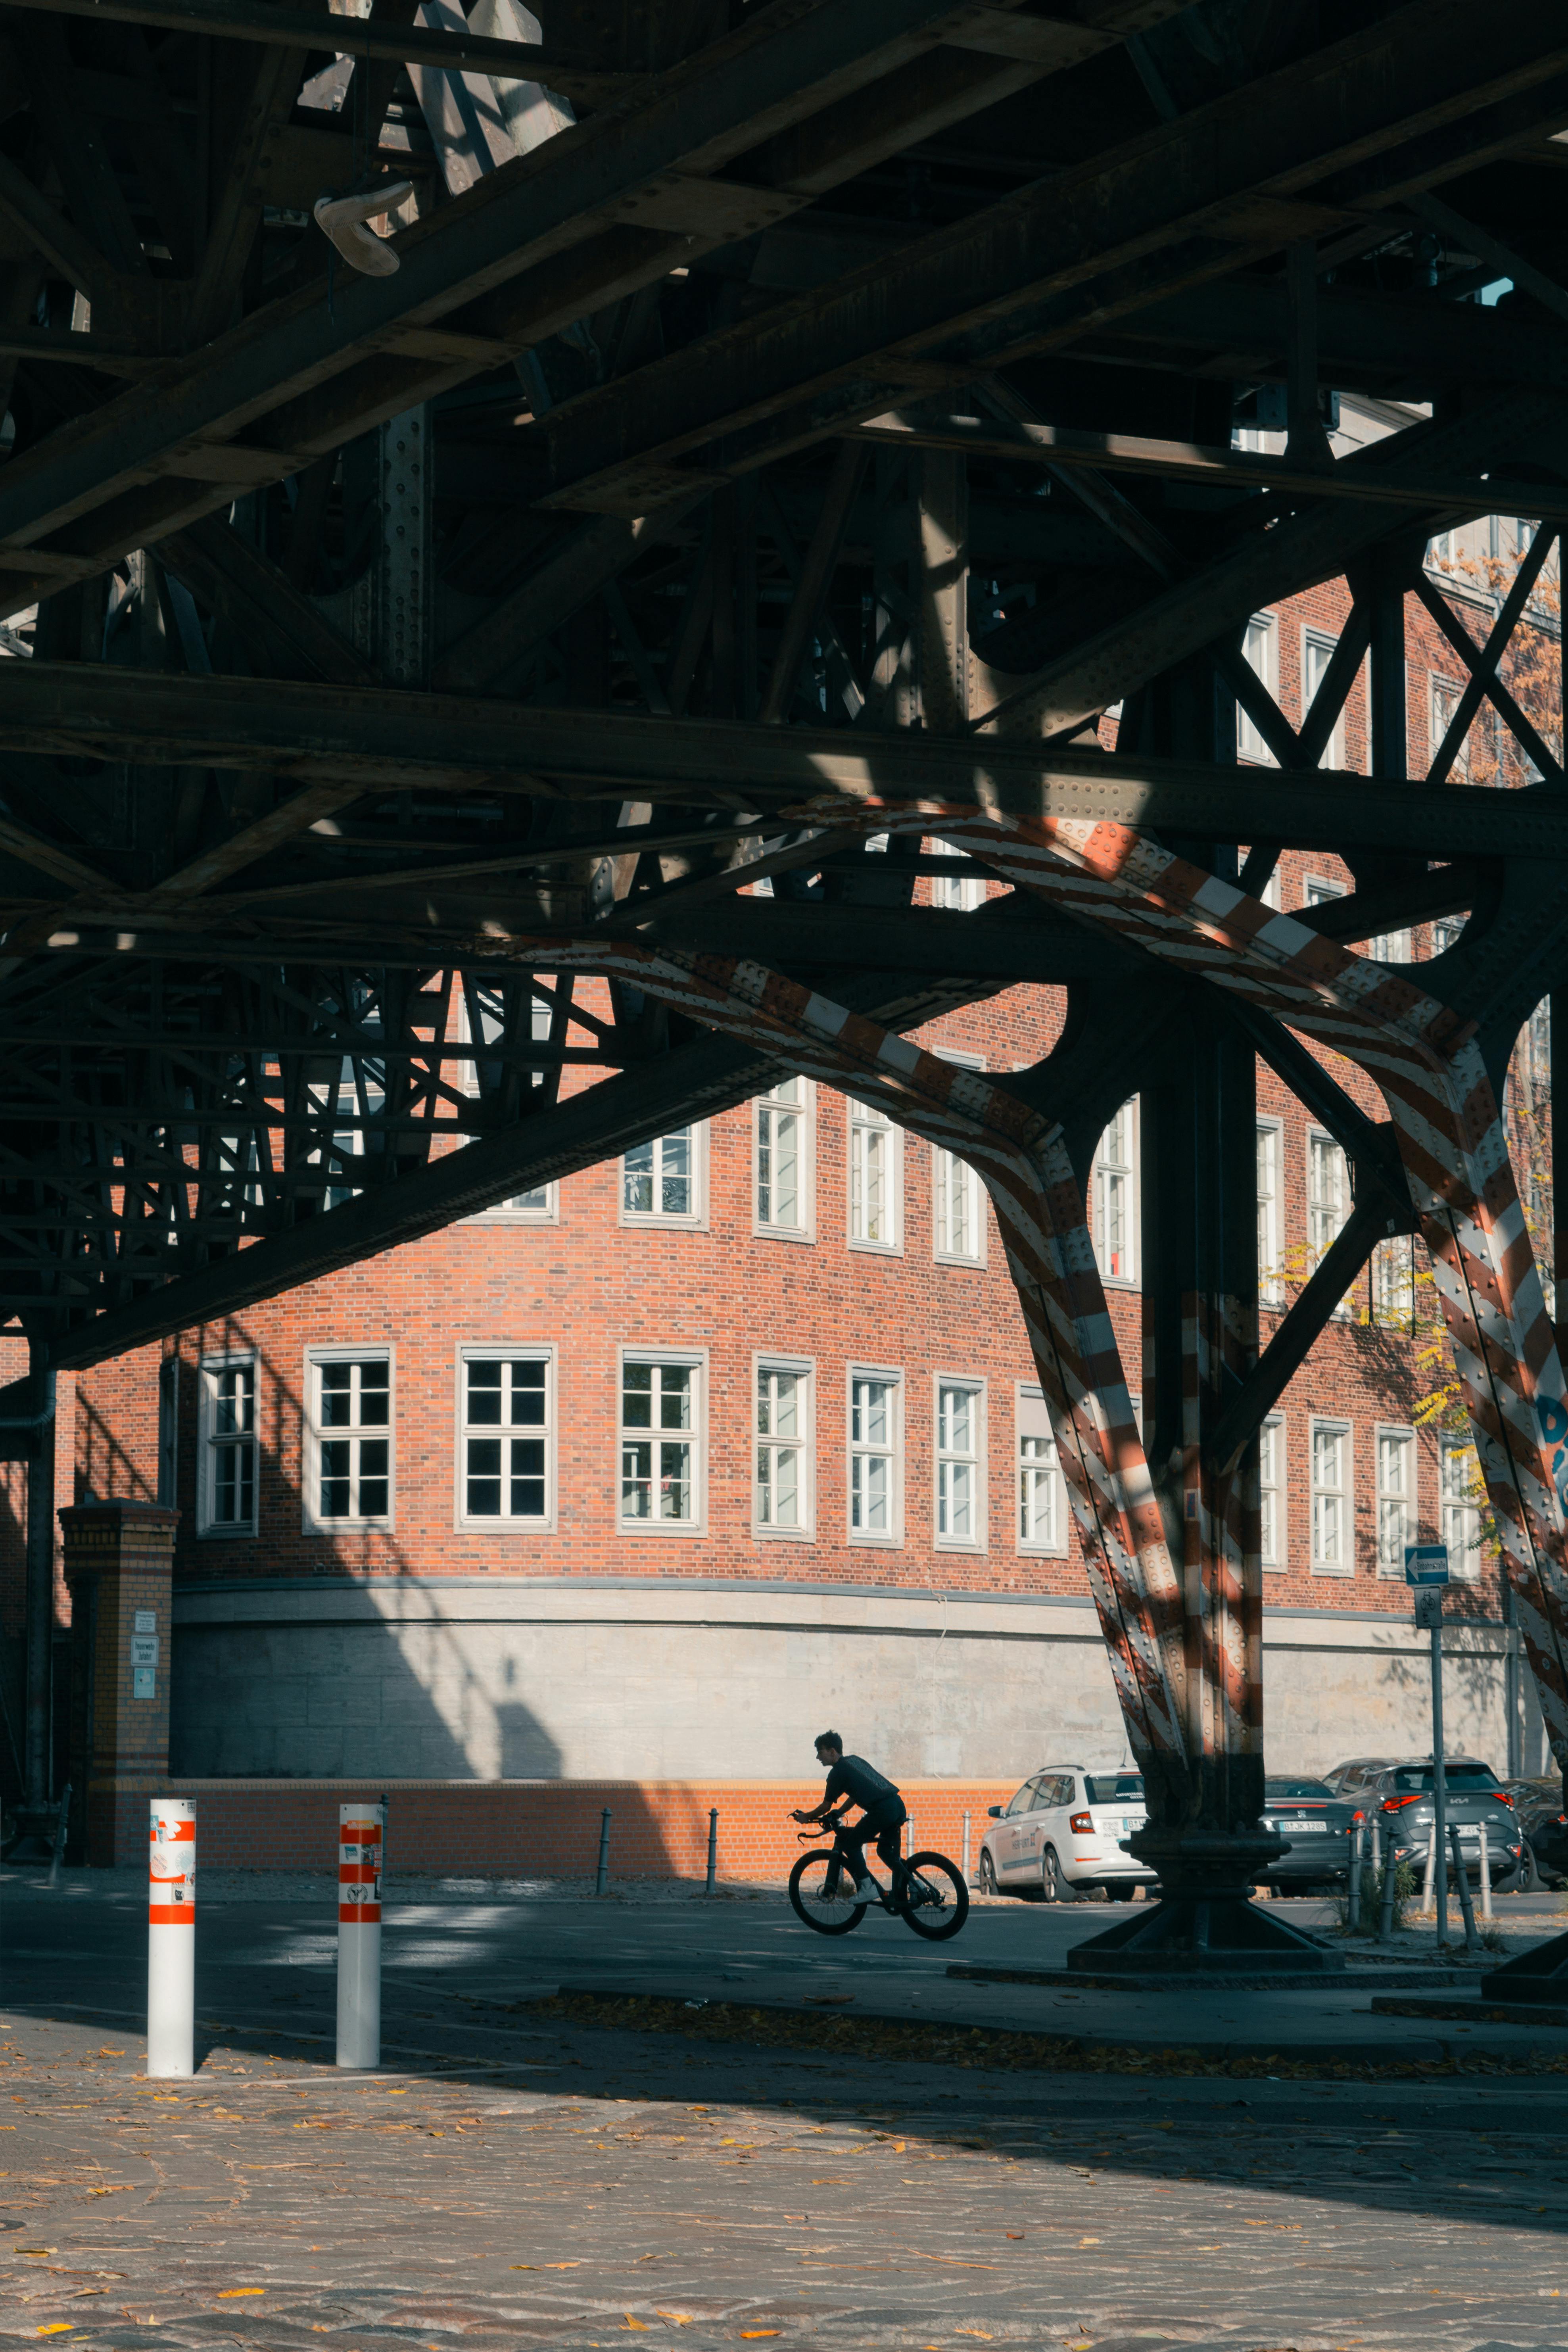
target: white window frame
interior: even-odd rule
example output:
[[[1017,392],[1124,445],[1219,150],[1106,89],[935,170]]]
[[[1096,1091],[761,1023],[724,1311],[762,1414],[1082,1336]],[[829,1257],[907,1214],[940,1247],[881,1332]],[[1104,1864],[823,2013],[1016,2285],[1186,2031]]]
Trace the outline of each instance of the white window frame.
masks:
[[[753,1102],[752,1120],[752,1232],[757,1237],[808,1244],[816,1241],[816,1088],[813,1081],[800,1074],[784,1077]],[[798,1121],[797,1219],[791,1223],[763,1218],[762,1212],[762,1175],[764,1121],[779,1111],[795,1114]],[[779,1087],[790,1086],[799,1090],[793,1104],[779,1101]]]
[[[542,1187],[532,1188],[532,1192],[543,1196],[537,1205],[533,1204],[529,1194],[520,1194],[496,1203],[478,1213],[468,1222],[535,1226],[552,1225],[560,1223],[559,1185],[552,1181]]]
[[[1408,1234],[1387,1237],[1375,1245],[1371,1260],[1373,1320],[1383,1328],[1409,1332],[1414,1327],[1415,1298],[1414,1237]]]
[[[1303,878],[1303,907],[1308,909],[1341,899],[1347,895],[1347,884],[1334,878],[1314,874],[1308,874]]]
[[[1415,1431],[1410,1425],[1378,1423],[1374,1427],[1374,1471],[1376,1488],[1376,1572],[1380,1580],[1403,1582],[1405,1546],[1418,1540],[1418,1452]],[[1396,1448],[1402,1483],[1389,1484],[1387,1473]]]
[[[1429,764],[1438,752],[1465,689],[1461,682],[1435,671],[1429,674],[1428,684]],[[1448,771],[1449,782],[1468,782],[1471,772],[1471,735],[1475,723],[1474,718]]]
[[[260,1472],[258,1358],[253,1350],[235,1350],[203,1356],[198,1370],[197,1537],[220,1540],[255,1538],[258,1531]],[[219,1522],[215,1516],[217,1460],[220,1451],[230,1451],[247,1442],[251,1450],[251,1515],[245,1521]],[[216,1381],[222,1373],[248,1368],[251,1375],[251,1427],[248,1438],[219,1439],[216,1431],[217,1400]]]
[[[708,1499],[707,1455],[709,1378],[708,1350],[649,1344],[622,1347],[617,1350],[616,1404],[615,1502],[616,1528],[619,1535],[659,1538],[689,1538],[706,1536]],[[623,1506],[623,1446],[644,1437],[658,1444],[662,1432],[657,1427],[645,1432],[629,1427],[624,1420],[625,1375],[630,1366],[674,1366],[695,1371],[693,1420],[688,1434],[691,1448],[689,1484],[693,1491],[694,1517],[680,1520],[627,1516]]]
[[[1260,1428],[1259,1467],[1259,1533],[1261,1566],[1269,1572],[1283,1571],[1289,1561],[1289,1492],[1286,1422],[1282,1413],[1266,1415]],[[1272,1518],[1272,1540],[1268,1531]]]
[[[983,903],[985,896],[986,870],[975,860],[973,873],[962,875],[937,875],[930,877],[930,903],[932,908],[952,911],[973,912]],[[966,856],[970,855],[959,845],[933,836],[926,845],[931,856]]]
[[[815,1542],[816,1530],[816,1366],[814,1360],[763,1352],[752,1354],[751,1379],[752,1532],[758,1541]],[[763,1447],[774,1452],[790,1444],[799,1452],[798,1522],[791,1526],[765,1520],[763,1515],[763,1481],[759,1473]],[[798,1381],[799,1432],[793,1442],[762,1429],[762,1379],[767,1374],[793,1374]]]
[[[1312,654],[1321,654],[1324,657],[1319,686],[1331,661],[1339,641],[1335,635],[1317,627],[1304,625],[1301,634],[1300,669],[1300,723],[1304,728],[1317,690],[1308,691]],[[1345,766],[1345,709],[1342,704],[1318,762],[1319,768],[1342,770]]]
[[[468,1531],[484,1531],[499,1537],[524,1537],[555,1532],[557,1525],[557,1352],[553,1344],[510,1341],[489,1344],[463,1342],[456,1359],[454,1494],[454,1527]],[[472,1514],[468,1509],[468,1444],[470,1437],[481,1439],[498,1433],[503,1445],[500,1476],[504,1500],[510,1475],[503,1449],[508,1434],[541,1436],[543,1440],[545,1509],[542,1517],[513,1515],[504,1509],[496,1515]],[[545,1420],[542,1429],[518,1423],[470,1424],[468,1418],[468,1366],[472,1361],[542,1362],[545,1368]]]
[[[1258,1293],[1261,1305],[1277,1310],[1285,1307],[1282,1222],[1283,1122],[1276,1117],[1259,1116],[1257,1120]]]
[[[1311,1573],[1315,1576],[1353,1577],[1355,1570],[1354,1475],[1354,1424],[1350,1420],[1335,1416],[1312,1416],[1309,1423],[1309,1471],[1310,1503],[1310,1550]],[[1319,1436],[1335,1433],[1341,1441],[1339,1485],[1331,1486],[1319,1484]],[[1326,1531],[1320,1517],[1320,1499],[1337,1501],[1340,1510],[1340,1558],[1335,1561],[1325,1556]]]
[[[1309,1274],[1314,1272],[1349,1220],[1352,1208],[1349,1160],[1342,1145],[1325,1128],[1310,1124],[1306,1133],[1306,1173]],[[1326,1241],[1320,1247],[1316,1220],[1334,1212],[1313,1195],[1313,1170],[1325,1162],[1314,1148],[1321,1144],[1338,1153],[1342,1179],[1339,1220]],[[1348,1292],[1332,1309],[1332,1320],[1349,1320],[1352,1312],[1352,1294]]]
[[[902,1548],[903,1538],[905,1381],[900,1369],[854,1362],[846,1368],[846,1540],[851,1546],[866,1545],[886,1549]],[[881,1530],[854,1525],[855,1463],[858,1453],[886,1459],[889,1464],[889,1528]],[[859,1380],[888,1384],[891,1391],[889,1402],[890,1429],[885,1448],[857,1444],[854,1422],[855,1386]]]
[[[1141,1097],[1135,1094],[1121,1106],[1097,1143],[1090,1171],[1091,1237],[1103,1286],[1131,1291],[1141,1286]],[[1108,1271],[1102,1244],[1107,1223],[1106,1205],[1110,1177],[1122,1176],[1127,1183],[1126,1219],[1127,1246],[1121,1254],[1128,1269],[1118,1274]],[[1129,1139],[1125,1159],[1112,1162],[1105,1160],[1105,1139],[1125,1117]]]
[[[848,1099],[846,1171],[847,1245],[853,1250],[896,1256],[903,1253],[903,1129],[900,1125],[851,1096]],[[872,1132],[887,1132],[886,1166],[887,1236],[878,1240],[856,1234],[856,1201],[860,1138]]]
[[[1276,615],[1268,611],[1252,614],[1243,634],[1241,654],[1267,690],[1278,701],[1279,668],[1279,634]],[[1251,763],[1278,766],[1276,757],[1239,702],[1237,706],[1237,757]],[[1262,666],[1254,656],[1254,648],[1262,651]]]
[[[708,1121],[691,1121],[686,1129],[691,1137],[691,1210],[686,1213],[673,1213],[656,1208],[646,1212],[627,1209],[626,1198],[626,1168],[625,1152],[616,1161],[618,1223],[624,1227],[642,1230],[657,1228],[671,1231],[695,1231],[706,1229],[708,1223]],[[650,1140],[653,1145],[655,1193],[658,1198],[662,1174],[662,1147],[668,1139],[662,1135]]]
[[[1063,1559],[1068,1555],[1069,1505],[1054,1431],[1043,1391],[1037,1383],[1019,1382],[1015,1384],[1015,1444],[1014,1512],[1015,1549],[1022,1555]],[[1050,1496],[1049,1513],[1053,1525],[1049,1537],[1026,1533],[1026,1482],[1043,1478]],[[1037,1419],[1044,1423],[1044,1430],[1026,1428],[1026,1420]],[[1049,1450],[1043,1454],[1026,1453],[1026,1448],[1042,1444]]]
[[[933,1260],[937,1263],[969,1268],[984,1268],[988,1261],[988,1196],[973,1164],[939,1146],[931,1145],[931,1230]],[[975,1247],[964,1253],[942,1243],[949,1186],[956,1184],[963,1187]],[[959,1067],[983,1072],[986,1066],[984,1055],[938,1045],[932,1048],[938,1057]]]
[[[1439,1509],[1442,1538],[1447,1549],[1450,1577],[1458,1582],[1478,1582],[1484,1570],[1485,1511],[1484,1486],[1478,1492],[1469,1486],[1471,1471],[1479,1481],[1479,1462],[1471,1437],[1440,1434],[1438,1442],[1438,1475]],[[1456,1460],[1465,1465],[1467,1491],[1456,1496],[1451,1490],[1449,1465]],[[1455,1540],[1462,1533],[1468,1535],[1468,1520],[1474,1517],[1474,1542]]]
[[[306,1412],[303,1520],[307,1532],[327,1535],[366,1529],[392,1529],[395,1525],[397,1458],[396,1433],[398,1398],[395,1346],[384,1344],[311,1348],[305,1352]],[[321,1372],[326,1366],[338,1363],[384,1361],[387,1366],[388,1417],[384,1432],[388,1444],[387,1509],[384,1515],[334,1517],[321,1517],[316,1505],[321,1478],[321,1450],[323,1444],[336,1442],[344,1435],[356,1443],[377,1431],[379,1424],[358,1424],[347,1430],[323,1429],[321,1419]],[[353,1474],[357,1487],[360,1473]]]
[[[933,1549],[980,1554],[987,1549],[988,1529],[987,1381],[982,1377],[953,1371],[938,1371],[931,1375],[931,1518]],[[973,1474],[973,1529],[967,1535],[944,1532],[941,1524],[946,1501],[947,1470],[968,1466]],[[943,1391],[965,1393],[970,1399],[971,1444],[965,1453],[942,1445]]]

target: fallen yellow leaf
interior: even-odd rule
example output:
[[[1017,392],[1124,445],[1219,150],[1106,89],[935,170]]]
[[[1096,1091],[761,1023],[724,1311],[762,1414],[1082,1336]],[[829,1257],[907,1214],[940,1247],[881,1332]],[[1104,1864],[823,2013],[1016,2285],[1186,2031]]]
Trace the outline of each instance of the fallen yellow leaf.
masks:
[[[73,2332],[75,2323],[49,2323],[38,2326],[36,2333],[39,2336],[46,2336],[60,2332]]]
[[[625,2315],[625,2325],[629,2331],[648,2332],[648,2324],[638,2319],[627,2312]]]
[[[693,2324],[693,2315],[681,2312],[656,2308],[656,2315],[663,2319],[670,2321],[679,2326]]]
[[[907,2143],[901,2139],[894,2143],[893,2153],[901,2154],[906,2152]]]
[[[516,2263],[508,2266],[510,2271],[533,2271],[537,2266],[531,2264]]]
[[[251,2286],[230,2290],[220,2291],[218,2299],[234,2299],[239,2297],[260,2295],[266,2292],[265,2288]]]
[[[1080,2237],[1079,2243],[1079,2247],[1099,2244],[1103,2241],[1098,2236]]]
[[[1020,2232],[1006,2231],[1006,2235],[1009,2240],[1022,2240],[1026,2233]],[[1098,2242],[1098,2241],[1080,2241],[1080,2242]]]
[[[784,2331],[774,2328],[740,2330],[742,2340],[748,2340],[779,2336]]]
[[[560,2270],[582,2266],[580,2261],[567,2261],[548,2263],[542,2266]]]

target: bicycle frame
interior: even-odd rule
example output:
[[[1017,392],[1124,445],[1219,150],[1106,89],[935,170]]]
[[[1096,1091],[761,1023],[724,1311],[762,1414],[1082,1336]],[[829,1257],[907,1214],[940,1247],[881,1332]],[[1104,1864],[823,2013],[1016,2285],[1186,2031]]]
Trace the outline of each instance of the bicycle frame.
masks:
[[[833,1837],[833,1863],[828,1874],[826,1891],[830,1896],[838,1893],[839,1873],[847,1873],[854,1882],[854,1853],[849,1842],[844,1815],[830,1816],[821,1825],[821,1830],[830,1830]],[[858,1849],[868,1877],[879,1894],[886,1891],[895,1904],[904,1899],[910,1889],[912,1877],[901,1855],[895,1857],[890,1887],[884,1891],[874,1875],[869,1856],[874,1850],[874,1841]],[[806,1844],[821,1832],[815,1826],[799,1833],[798,1843]]]

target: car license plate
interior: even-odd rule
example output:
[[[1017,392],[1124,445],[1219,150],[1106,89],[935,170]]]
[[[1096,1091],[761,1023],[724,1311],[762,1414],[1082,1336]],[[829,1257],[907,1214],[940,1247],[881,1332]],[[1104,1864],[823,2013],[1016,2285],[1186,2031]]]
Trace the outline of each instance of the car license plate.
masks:
[[[1147,1819],[1146,1813],[1124,1816],[1120,1822],[1120,1833],[1126,1835],[1144,1826]]]
[[[1279,1827],[1294,1833],[1328,1833],[1328,1824],[1322,1821],[1285,1819],[1280,1821]]]

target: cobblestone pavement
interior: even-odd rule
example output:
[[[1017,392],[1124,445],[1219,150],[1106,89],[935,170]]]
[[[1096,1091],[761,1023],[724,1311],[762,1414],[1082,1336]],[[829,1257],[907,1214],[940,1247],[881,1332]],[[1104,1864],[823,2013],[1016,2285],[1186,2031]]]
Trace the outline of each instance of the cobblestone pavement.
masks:
[[[1033,2075],[886,2064],[567,2025],[526,2010],[508,2027],[430,2029],[430,2052],[401,2051],[396,2074],[342,2075],[276,2031],[220,2036],[191,2084],[147,2083],[140,2036],[79,2010],[69,2019],[10,2011],[0,2035],[0,2346],[55,2337],[100,2347],[333,2347],[333,2352],[605,2346],[663,2331],[694,2352],[753,2341],[869,2352],[975,2345],[1153,2352],[1157,2342],[1267,2352],[1542,2352],[1568,2345],[1568,2121],[1557,2084],[1320,2084]]]

